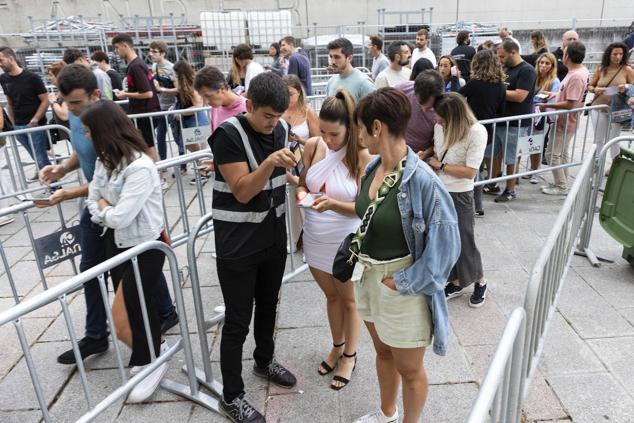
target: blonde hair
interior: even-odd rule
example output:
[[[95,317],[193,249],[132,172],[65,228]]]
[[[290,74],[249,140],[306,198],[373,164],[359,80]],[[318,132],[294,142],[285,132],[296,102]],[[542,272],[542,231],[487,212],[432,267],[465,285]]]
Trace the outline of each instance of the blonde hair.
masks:
[[[354,120],[355,102],[351,94],[343,88],[338,88],[334,96],[327,97],[322,104],[319,114],[320,120],[331,122],[339,123],[345,126],[347,130],[346,135],[346,154],[343,161],[352,177],[358,181],[361,171],[359,161],[359,151],[365,148],[360,142],[358,136],[358,128]]]
[[[536,89],[537,88],[542,91],[550,91],[552,84],[557,77],[557,60],[555,56],[551,53],[542,53],[538,58],[535,64],[537,71]],[[549,72],[544,78],[539,71],[539,64],[542,59],[547,59],[551,64],[551,68]]]
[[[536,52],[544,48],[548,51],[549,51],[548,45],[547,44],[544,33],[541,31],[534,31],[530,33],[530,42],[533,49]]]
[[[450,92],[443,95],[435,104],[434,109],[437,115],[445,121],[443,128],[444,138],[444,146],[447,150],[460,141],[466,138],[472,128],[478,121],[463,96],[457,93]]]

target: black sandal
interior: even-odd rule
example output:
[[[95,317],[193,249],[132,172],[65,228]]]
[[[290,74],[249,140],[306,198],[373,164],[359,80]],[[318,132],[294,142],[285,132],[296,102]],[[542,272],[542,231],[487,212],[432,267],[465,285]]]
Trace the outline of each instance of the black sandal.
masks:
[[[318,369],[318,373],[323,376],[324,375],[331,373],[334,369],[335,366],[336,368],[337,363],[336,363],[332,366],[329,365],[326,361],[322,361],[320,365],[325,371],[326,372],[322,372],[321,369]],[[336,348],[340,348],[345,345],[345,342],[342,343],[338,345],[333,343],[333,347]],[[342,356],[338,357],[341,358]]]
[[[332,382],[339,382],[344,384],[340,386],[336,386],[331,383],[330,388],[337,391],[340,390],[346,386],[350,381],[350,379],[345,378],[341,376],[335,375],[332,380]],[[343,356],[350,358],[354,357],[354,365],[351,374],[352,376],[352,374],[356,368],[357,358],[357,354],[356,352],[350,355],[348,355],[344,351]]]

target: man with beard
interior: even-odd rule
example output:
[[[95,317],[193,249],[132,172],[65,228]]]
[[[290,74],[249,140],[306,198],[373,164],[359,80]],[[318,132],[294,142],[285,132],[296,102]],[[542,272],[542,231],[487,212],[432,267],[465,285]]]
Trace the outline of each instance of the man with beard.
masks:
[[[388,57],[390,61],[390,66],[379,73],[375,81],[376,88],[393,87],[397,84],[403,82],[408,81],[412,70],[406,67],[409,63],[410,59],[410,49],[404,41],[397,41],[390,44],[388,48]]]
[[[435,69],[437,67],[437,63],[436,58],[434,54],[428,46],[429,42],[429,35],[428,30],[423,28],[418,31],[416,37],[416,47],[412,53],[411,62],[413,66],[418,59],[422,57],[427,58],[432,64]]]
[[[326,92],[328,96],[334,96],[338,88],[343,88],[350,92],[354,98],[356,102],[369,93],[375,90],[375,87],[369,76],[364,74],[360,71],[352,66],[353,46],[351,42],[345,38],[339,38],[330,42],[327,47],[329,51],[329,68],[335,75],[328,80]]]

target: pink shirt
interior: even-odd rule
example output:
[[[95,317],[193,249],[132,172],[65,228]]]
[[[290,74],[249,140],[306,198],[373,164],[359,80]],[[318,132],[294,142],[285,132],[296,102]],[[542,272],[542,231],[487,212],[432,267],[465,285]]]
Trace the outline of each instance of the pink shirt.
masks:
[[[583,107],[583,101],[588,82],[589,72],[585,65],[577,69],[570,70],[564,79],[561,83],[560,90],[557,96],[556,102],[574,101],[574,108],[578,108]],[[566,115],[560,115],[557,121],[558,130],[563,131],[566,129],[566,121],[568,121],[567,130],[568,136],[572,136],[576,129],[577,117],[577,113]]]
[[[212,132],[223,122],[229,118],[237,115],[241,113],[246,112],[246,98],[242,96],[238,96],[238,98],[230,105],[226,107],[213,107],[211,110],[211,126]]]

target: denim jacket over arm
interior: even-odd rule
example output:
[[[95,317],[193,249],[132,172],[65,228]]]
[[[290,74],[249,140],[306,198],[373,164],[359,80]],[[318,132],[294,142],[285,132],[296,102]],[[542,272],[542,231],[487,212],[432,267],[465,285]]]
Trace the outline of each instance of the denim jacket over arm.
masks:
[[[448,312],[444,289],[450,273],[460,254],[460,239],[456,213],[452,199],[442,183],[427,164],[421,161],[408,146],[408,153],[397,198],[402,221],[403,230],[408,247],[414,261],[412,265],[395,273],[394,277],[397,289],[402,295],[424,295],[430,308],[433,321],[433,351],[439,355],[446,355],[449,331]],[[366,168],[366,175],[370,174],[379,163],[380,158],[376,157]]]
[[[99,159],[97,160],[94,175],[89,187],[89,193],[86,205],[90,213],[93,222],[106,227],[114,229],[115,242],[119,248],[128,248],[144,242],[157,239],[164,226],[164,220],[161,189],[158,172],[154,163],[149,156],[143,154],[127,166],[121,166],[110,175]],[[111,205],[99,211],[98,202],[102,197]]]

